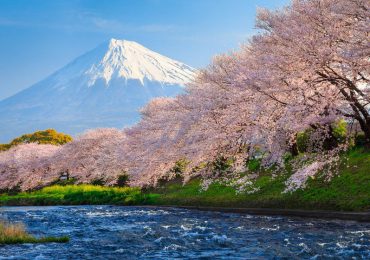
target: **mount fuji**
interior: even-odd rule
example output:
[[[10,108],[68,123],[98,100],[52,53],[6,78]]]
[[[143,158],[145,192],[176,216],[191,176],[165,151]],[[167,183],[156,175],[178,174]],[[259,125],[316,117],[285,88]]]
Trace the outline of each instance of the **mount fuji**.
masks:
[[[89,52],[81,56],[43,80],[28,88],[0,102],[0,142],[5,142],[21,134],[27,133],[42,129],[53,128],[66,133],[75,134],[90,128],[103,127],[122,127],[131,125],[138,121],[140,117],[139,109],[154,97],[165,96],[174,96],[184,92],[184,85],[193,79],[196,70],[180,62],[173,60],[148,49],[138,43],[130,41],[112,39]]]

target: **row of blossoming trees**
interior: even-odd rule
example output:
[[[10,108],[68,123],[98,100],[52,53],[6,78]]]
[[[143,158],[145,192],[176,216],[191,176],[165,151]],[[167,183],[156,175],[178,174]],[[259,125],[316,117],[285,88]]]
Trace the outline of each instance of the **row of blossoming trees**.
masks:
[[[350,124],[358,125],[365,136],[365,143],[370,144],[369,84],[370,70],[370,45],[369,41],[370,23],[369,0],[293,0],[289,7],[277,11],[259,10],[256,24],[259,32],[237,51],[216,57],[211,65],[199,72],[198,76],[187,88],[187,93],[174,98],[158,98],[149,103],[142,111],[142,120],[136,125],[125,130],[105,129],[92,130],[82,135],[72,142],[62,146],[27,144],[20,145],[0,154],[0,189],[9,188],[18,185],[23,189],[30,189],[50,183],[63,171],[68,170],[79,182],[88,182],[95,178],[104,178],[107,184],[113,184],[120,173],[127,172],[133,185],[155,185],[161,180],[173,177],[177,172],[174,167],[178,161],[186,162],[181,172],[185,180],[201,174],[205,185],[215,179],[226,179],[238,188],[251,183],[248,175],[238,176],[238,172],[245,171],[246,160],[257,157],[264,167],[284,168],[284,159],[287,153],[297,154],[296,144],[298,132],[311,129],[311,147],[306,155],[296,157],[294,173],[287,181],[287,191],[303,187],[307,177],[327,168],[338,160],[338,152],[345,148],[346,144],[334,144],[324,151],[323,144],[330,140],[333,131],[332,124],[343,118]],[[220,175],[214,162],[220,159],[231,158],[232,169]]]

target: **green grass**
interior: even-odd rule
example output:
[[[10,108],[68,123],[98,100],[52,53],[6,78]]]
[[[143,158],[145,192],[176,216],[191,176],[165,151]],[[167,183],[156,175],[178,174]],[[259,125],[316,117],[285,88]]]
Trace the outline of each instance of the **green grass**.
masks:
[[[233,188],[216,183],[211,185],[207,191],[200,191],[200,181],[196,179],[191,181],[184,186],[179,182],[175,182],[169,183],[156,191],[161,194],[156,198],[154,203],[160,205],[178,205],[201,206],[230,207],[280,208],[291,209],[324,210],[355,211],[363,211],[370,210],[370,152],[365,152],[361,149],[352,150],[348,155],[348,164],[342,163],[339,171],[340,175],[336,176],[329,182],[324,181],[322,177],[309,180],[307,187],[303,190],[298,190],[292,193],[282,193],[285,187],[284,183],[289,176],[289,174],[282,175],[278,177],[274,178],[267,172],[261,174],[257,179],[254,186],[259,188],[259,191],[252,194],[237,194]]]
[[[0,245],[3,244],[18,244],[33,243],[31,244],[40,243],[65,243],[69,242],[69,237],[66,236],[62,237],[48,237],[36,238],[32,236],[27,236],[25,237],[18,237],[14,238],[12,237],[8,237],[4,239],[0,239]]]
[[[207,191],[200,191],[200,179],[194,179],[183,186],[181,181],[171,181],[154,190],[144,192],[137,188],[126,187],[122,188],[85,185],[50,186],[38,191],[19,193],[15,195],[0,195],[0,205],[95,205],[100,204],[123,205],[159,205],[192,206],[237,207],[271,208],[292,209],[323,210],[356,211],[363,211],[370,210],[370,153],[358,148],[351,151],[344,157],[348,158],[347,163],[342,162],[338,175],[328,182],[319,177],[309,180],[307,187],[303,190],[298,190],[292,193],[283,193],[285,186],[285,182],[289,177],[289,173],[273,178],[269,172],[261,172],[253,185],[260,190],[252,194],[242,193],[237,195],[233,188],[216,183],[212,184]],[[259,169],[258,165],[254,164],[252,168]]]
[[[0,222],[0,245],[5,244],[11,244],[34,243],[52,243],[50,242],[59,243],[64,243],[69,242],[69,237],[64,236],[62,237],[50,237],[52,236],[47,237],[37,238],[31,235],[25,230],[24,225],[20,224],[11,224],[7,222],[1,221]]]
[[[15,205],[19,206],[32,205],[44,206],[45,205],[95,205],[104,204],[127,205],[139,205],[151,203],[151,201],[157,196],[153,194],[144,194],[138,188],[122,187],[124,188],[112,187],[106,187],[90,185],[72,185],[62,186],[56,185],[54,186],[46,187],[38,191],[30,192],[24,192],[13,195],[8,195],[4,194],[0,196],[0,205]]]

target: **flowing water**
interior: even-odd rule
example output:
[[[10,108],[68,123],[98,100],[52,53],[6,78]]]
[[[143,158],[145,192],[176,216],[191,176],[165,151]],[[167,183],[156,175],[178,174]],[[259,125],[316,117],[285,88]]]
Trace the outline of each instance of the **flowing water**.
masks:
[[[69,243],[63,244],[29,244],[0,246],[0,259],[186,259],[190,258],[211,259],[282,259],[316,259],[339,258],[370,259],[370,223],[361,223],[353,221],[323,220],[287,217],[254,216],[250,215],[189,210],[184,209],[104,206],[72,206],[68,207],[6,207],[0,208],[0,217],[13,221],[23,221],[31,233],[37,236],[59,236],[68,235],[71,239]]]

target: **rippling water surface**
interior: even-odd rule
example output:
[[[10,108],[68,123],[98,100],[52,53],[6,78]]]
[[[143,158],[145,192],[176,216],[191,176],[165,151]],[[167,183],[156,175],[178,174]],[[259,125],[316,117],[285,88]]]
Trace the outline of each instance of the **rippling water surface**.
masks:
[[[37,236],[52,235],[57,236],[66,235],[70,236],[71,242],[64,244],[33,244],[0,246],[0,259],[149,259],[181,259],[192,258],[211,259],[280,258],[299,259],[303,258],[312,259],[325,259],[330,256],[336,258],[347,258],[370,259],[370,223],[360,223],[352,221],[322,220],[282,217],[259,216],[178,209],[159,209],[139,207],[92,206],[75,206],[71,207],[6,207],[0,209],[0,216],[12,221],[23,221],[31,233]]]

